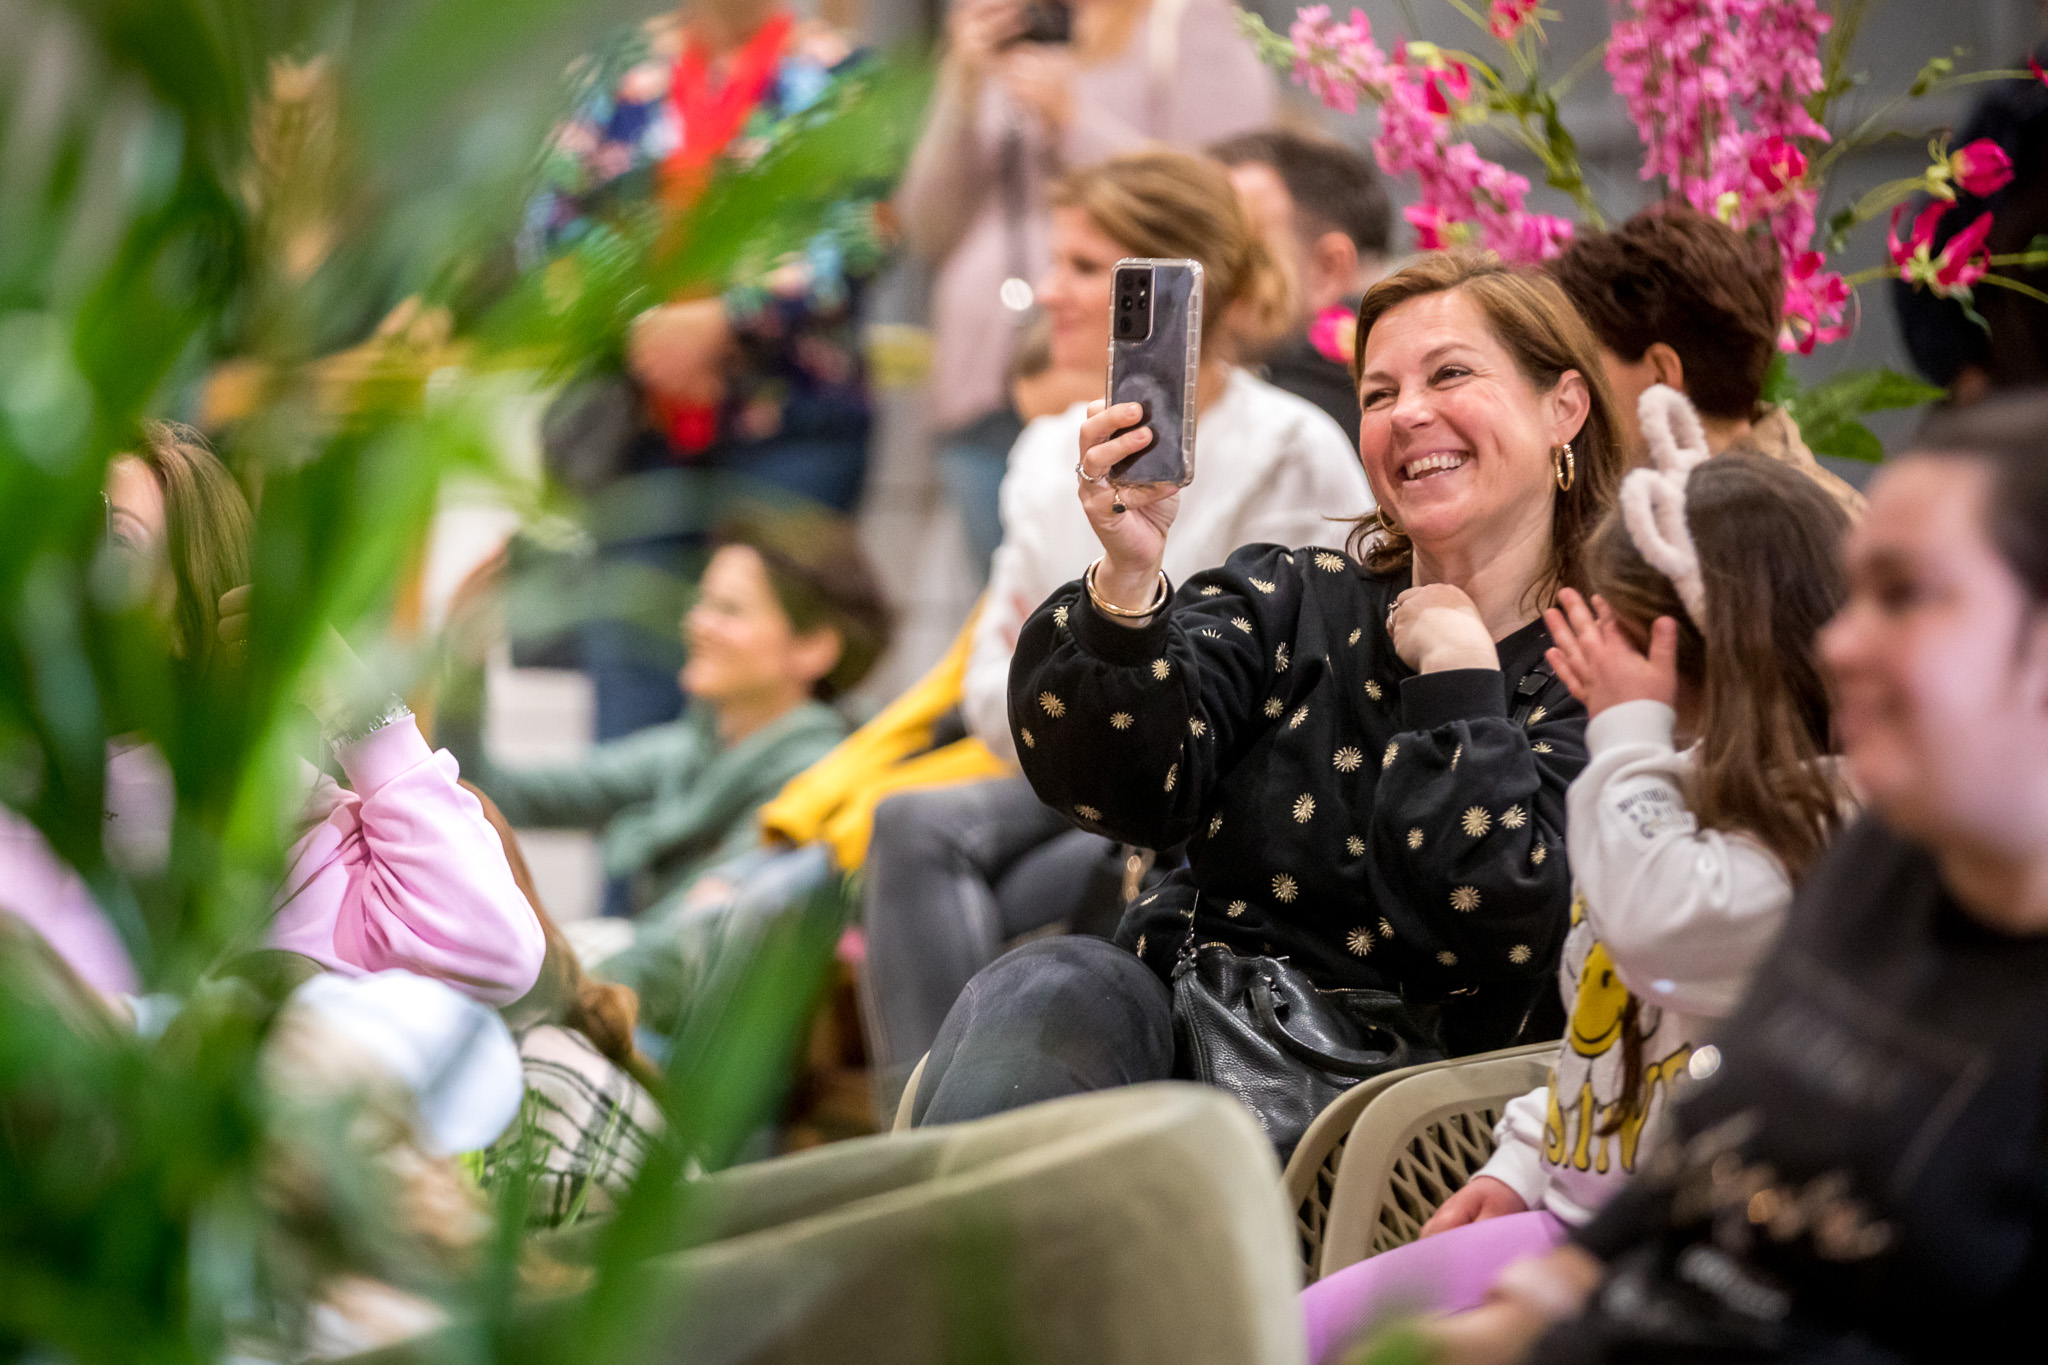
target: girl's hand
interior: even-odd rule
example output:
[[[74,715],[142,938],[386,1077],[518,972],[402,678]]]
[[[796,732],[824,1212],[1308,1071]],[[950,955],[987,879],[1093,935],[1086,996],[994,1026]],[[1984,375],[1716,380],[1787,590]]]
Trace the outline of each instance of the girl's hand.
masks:
[[[1440,583],[1411,588],[1397,596],[1387,623],[1397,655],[1419,674],[1466,668],[1499,669],[1498,653],[1482,616],[1467,594],[1454,586]]]
[[[1024,44],[1007,50],[1000,58],[1001,81],[1008,94],[1017,104],[1036,113],[1049,132],[1059,134],[1071,121],[1073,106],[1074,59],[1070,50],[1064,47]]]
[[[1007,43],[1021,32],[1023,24],[1023,7],[1019,0],[963,0],[952,8],[947,21],[948,63],[968,74],[979,75]]]
[[[1605,600],[1596,593],[1591,610],[1578,592],[1567,587],[1560,594],[1560,606],[1547,609],[1544,616],[1555,643],[1545,654],[1557,674],[1592,717],[1627,701],[1651,699],[1676,707],[1678,689],[1676,658],[1678,629],[1675,619],[1662,616],[1652,623],[1647,655],[1629,636]]]
[[[1108,407],[1099,399],[1090,405],[1080,433],[1079,498],[1106,556],[1094,577],[1097,593],[1118,606],[1140,608],[1155,596],[1168,531],[1177,513],[1179,488],[1172,484],[1115,485],[1108,480],[1108,471],[1122,460],[1146,448],[1151,439],[1150,428],[1138,427],[1119,436],[1114,433],[1142,419],[1142,408],[1134,402]]]
[[[1504,1182],[1494,1177],[1480,1175],[1473,1178],[1451,1196],[1421,1228],[1418,1238],[1424,1238],[1458,1227],[1499,1217],[1527,1212],[1528,1208],[1522,1197]]]

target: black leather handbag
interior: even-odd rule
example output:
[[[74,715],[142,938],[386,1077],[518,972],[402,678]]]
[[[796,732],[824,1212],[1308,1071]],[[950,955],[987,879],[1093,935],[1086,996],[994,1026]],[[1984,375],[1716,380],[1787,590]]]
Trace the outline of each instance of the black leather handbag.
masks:
[[[1368,1077],[1444,1057],[1434,1008],[1412,1006],[1397,993],[1367,989],[1318,989],[1303,972],[1280,958],[1239,956],[1221,943],[1190,944],[1172,974],[1172,1005],[1177,1061],[1186,1078],[1217,1086],[1237,1096],[1258,1119],[1284,1164],[1317,1114],[1352,1085]]]

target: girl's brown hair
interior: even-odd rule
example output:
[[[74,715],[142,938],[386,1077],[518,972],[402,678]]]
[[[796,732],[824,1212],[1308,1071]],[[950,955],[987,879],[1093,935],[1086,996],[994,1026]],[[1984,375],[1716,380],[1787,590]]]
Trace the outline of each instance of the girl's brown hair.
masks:
[[[1507,267],[1492,252],[1436,251],[1378,282],[1366,293],[1359,307],[1353,367],[1355,385],[1363,373],[1367,341],[1374,325],[1392,309],[1417,298],[1456,290],[1469,298],[1485,318],[1490,331],[1538,392],[1550,393],[1568,371],[1578,373],[1587,386],[1590,402],[1585,422],[1571,441],[1574,469],[1571,489],[1557,492],[1553,506],[1551,561],[1545,579],[1536,586],[1538,600],[1547,601],[1563,586],[1585,587],[1585,541],[1614,501],[1626,460],[1596,341],[1557,283],[1543,274]],[[1412,564],[1412,547],[1404,531],[1387,528],[1375,514],[1356,521],[1348,550],[1377,573],[1406,569]]]
[[[143,428],[144,441],[134,456],[149,469],[164,497],[166,529],[166,563],[176,589],[170,639],[174,654],[188,666],[203,672],[218,647],[219,601],[224,593],[249,582],[253,516],[241,489],[198,432],[180,424],[153,421]]]
[[[1160,149],[1130,154],[1068,173],[1052,187],[1051,204],[1083,211],[1100,231],[1135,257],[1186,258],[1201,261],[1205,278],[1203,324],[1205,339],[1228,318],[1234,321],[1245,345],[1257,345],[1281,335],[1291,323],[1293,303],[1290,281],[1248,222],[1226,170],[1212,159]]]
[[[1677,672],[1700,696],[1698,756],[1687,799],[1702,828],[1747,833],[1777,857],[1795,880],[1802,876],[1840,824],[1842,793],[1831,770],[1817,760],[1831,749],[1830,708],[1816,654],[1816,636],[1847,596],[1839,552],[1850,523],[1839,505],[1804,473],[1764,457],[1729,453],[1694,468],[1686,483],[1686,518],[1700,559],[1708,619],[1693,623],[1668,578],[1639,554],[1618,509],[1604,518],[1588,547],[1592,586],[1644,639],[1657,616],[1671,616],[1679,625]]]

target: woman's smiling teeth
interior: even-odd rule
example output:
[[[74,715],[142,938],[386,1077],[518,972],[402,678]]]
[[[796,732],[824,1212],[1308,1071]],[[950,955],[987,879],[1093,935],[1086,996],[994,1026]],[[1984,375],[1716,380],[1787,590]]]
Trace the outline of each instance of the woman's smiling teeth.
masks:
[[[1455,469],[1468,462],[1470,456],[1461,452],[1440,452],[1419,457],[1406,462],[1401,468],[1401,476],[1406,481],[1413,481]]]

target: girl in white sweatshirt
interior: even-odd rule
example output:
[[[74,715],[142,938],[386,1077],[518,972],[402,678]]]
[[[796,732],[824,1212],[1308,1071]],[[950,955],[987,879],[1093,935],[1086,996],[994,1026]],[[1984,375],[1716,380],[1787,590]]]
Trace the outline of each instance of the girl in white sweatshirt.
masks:
[[[1331,1359],[1386,1306],[1452,1313],[1476,1305],[1507,1263],[1548,1250],[1597,1211],[1647,1158],[1675,1089],[1719,1065],[1707,1034],[1735,1006],[1753,967],[1776,934],[1798,878],[1839,826],[1846,802],[1830,757],[1827,699],[1814,654],[1815,634],[1844,598],[1839,552],[1847,516],[1808,480],[1765,459],[1739,455],[1707,460],[1697,416],[1683,397],[1660,385],[1644,395],[1640,416],[1659,468],[1633,472],[1590,548],[1591,605],[1569,588],[1547,615],[1553,668],[1589,711],[1588,765],[1568,790],[1566,843],[1576,883],[1571,926],[1559,972],[1568,1024],[1547,1086],[1508,1104],[1492,1160],[1425,1225],[1420,1241],[1337,1272],[1305,1291],[1312,1360]]]

